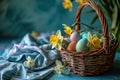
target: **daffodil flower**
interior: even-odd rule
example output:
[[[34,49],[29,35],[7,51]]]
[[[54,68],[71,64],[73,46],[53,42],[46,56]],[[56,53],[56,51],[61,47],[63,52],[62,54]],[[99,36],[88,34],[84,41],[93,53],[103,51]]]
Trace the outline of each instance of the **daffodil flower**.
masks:
[[[68,75],[70,72],[70,70],[64,67],[66,66],[65,63],[63,65],[61,61],[57,60],[56,61],[55,63],[56,65],[54,68],[55,73],[60,74]]]
[[[64,26],[65,30],[64,31],[66,34],[71,35],[73,32],[74,31],[70,28],[71,27],[65,24],[61,24]]]
[[[27,67],[31,68],[32,67],[35,65],[34,60],[30,58],[32,57],[28,56],[27,59],[28,60],[24,62],[24,66]]]
[[[82,3],[88,0],[76,0],[77,3]]]
[[[61,36],[61,32],[62,31],[58,30],[55,35],[51,35],[50,38],[50,43],[52,44],[52,48],[58,48],[56,49],[60,50],[62,49],[62,45],[63,37]]]
[[[90,50],[94,50],[100,48],[101,44],[100,46],[100,39],[96,36],[92,36],[90,32],[88,32],[88,47],[90,47]]]
[[[40,34],[34,31],[32,32],[32,36],[36,37],[40,36],[38,35]]]
[[[63,70],[64,67],[61,62],[62,61],[56,60],[55,64],[57,65],[54,67],[55,72],[59,74],[61,74]]]
[[[65,9],[70,9],[68,10],[72,11],[72,4],[71,0],[64,0],[64,2],[62,4]]]

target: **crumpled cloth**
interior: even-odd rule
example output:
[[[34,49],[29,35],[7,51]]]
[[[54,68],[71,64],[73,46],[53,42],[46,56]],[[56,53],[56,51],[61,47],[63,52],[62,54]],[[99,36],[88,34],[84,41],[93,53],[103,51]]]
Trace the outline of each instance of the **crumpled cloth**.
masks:
[[[34,37],[30,34],[26,34],[23,38],[19,44],[14,44],[8,48],[7,48],[3,54],[0,58],[0,80],[39,80],[44,79],[49,75],[52,73],[54,68],[53,68],[55,65],[54,61],[60,59],[60,56],[59,51],[56,50],[51,48],[51,44],[49,42],[49,38],[50,34],[42,34],[38,37]],[[32,68],[28,68],[23,65],[23,63],[27,60],[25,59],[29,56],[34,60],[35,64],[36,65]]]

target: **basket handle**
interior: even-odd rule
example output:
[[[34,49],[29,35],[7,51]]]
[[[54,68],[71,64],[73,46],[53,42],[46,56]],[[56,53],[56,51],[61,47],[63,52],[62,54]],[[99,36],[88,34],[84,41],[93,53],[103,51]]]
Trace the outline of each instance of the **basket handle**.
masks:
[[[102,26],[103,36],[104,38],[103,43],[103,47],[105,50],[105,52],[106,50],[108,54],[109,42],[108,29],[108,25],[106,21],[106,19],[103,14],[99,7],[91,0],[87,0],[81,4],[80,5],[78,8],[76,16],[76,26],[75,27],[76,31],[80,31],[80,15],[83,7],[88,6],[90,6],[94,9],[98,16]]]

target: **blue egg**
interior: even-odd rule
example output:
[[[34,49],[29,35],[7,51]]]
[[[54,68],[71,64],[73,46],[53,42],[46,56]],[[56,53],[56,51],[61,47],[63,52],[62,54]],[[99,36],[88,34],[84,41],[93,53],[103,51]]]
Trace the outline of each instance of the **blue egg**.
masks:
[[[87,43],[88,45],[88,40],[85,38],[83,38],[79,40],[76,45],[76,51],[79,52],[84,51],[88,51],[89,47],[88,49]]]
[[[83,32],[80,34],[82,38],[84,38],[88,39],[88,32]]]
[[[82,38],[84,38],[88,39],[88,34],[86,33],[82,35]]]

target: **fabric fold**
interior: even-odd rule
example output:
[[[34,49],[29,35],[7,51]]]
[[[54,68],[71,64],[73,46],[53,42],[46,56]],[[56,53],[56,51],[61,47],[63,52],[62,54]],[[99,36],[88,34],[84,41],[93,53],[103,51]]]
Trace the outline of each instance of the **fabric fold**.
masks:
[[[54,64],[55,60],[61,59],[60,58],[60,56],[59,51],[56,50],[51,48],[51,43],[50,45],[48,38],[49,40],[49,33],[48,35],[44,35],[44,34],[38,37],[37,38],[33,36],[30,34],[26,34],[23,38],[19,44],[15,44],[11,47],[8,50],[7,48],[4,54],[3,52],[3,54],[0,58],[0,63],[3,63],[1,64],[0,65],[0,70],[1,80],[8,80],[6,79],[17,80],[21,79],[24,80],[35,80],[40,79],[38,80],[46,78],[47,76],[53,72]],[[27,67],[23,65],[25,64],[22,64],[26,61],[28,56],[32,58],[30,59],[33,59],[35,64],[33,67]]]

